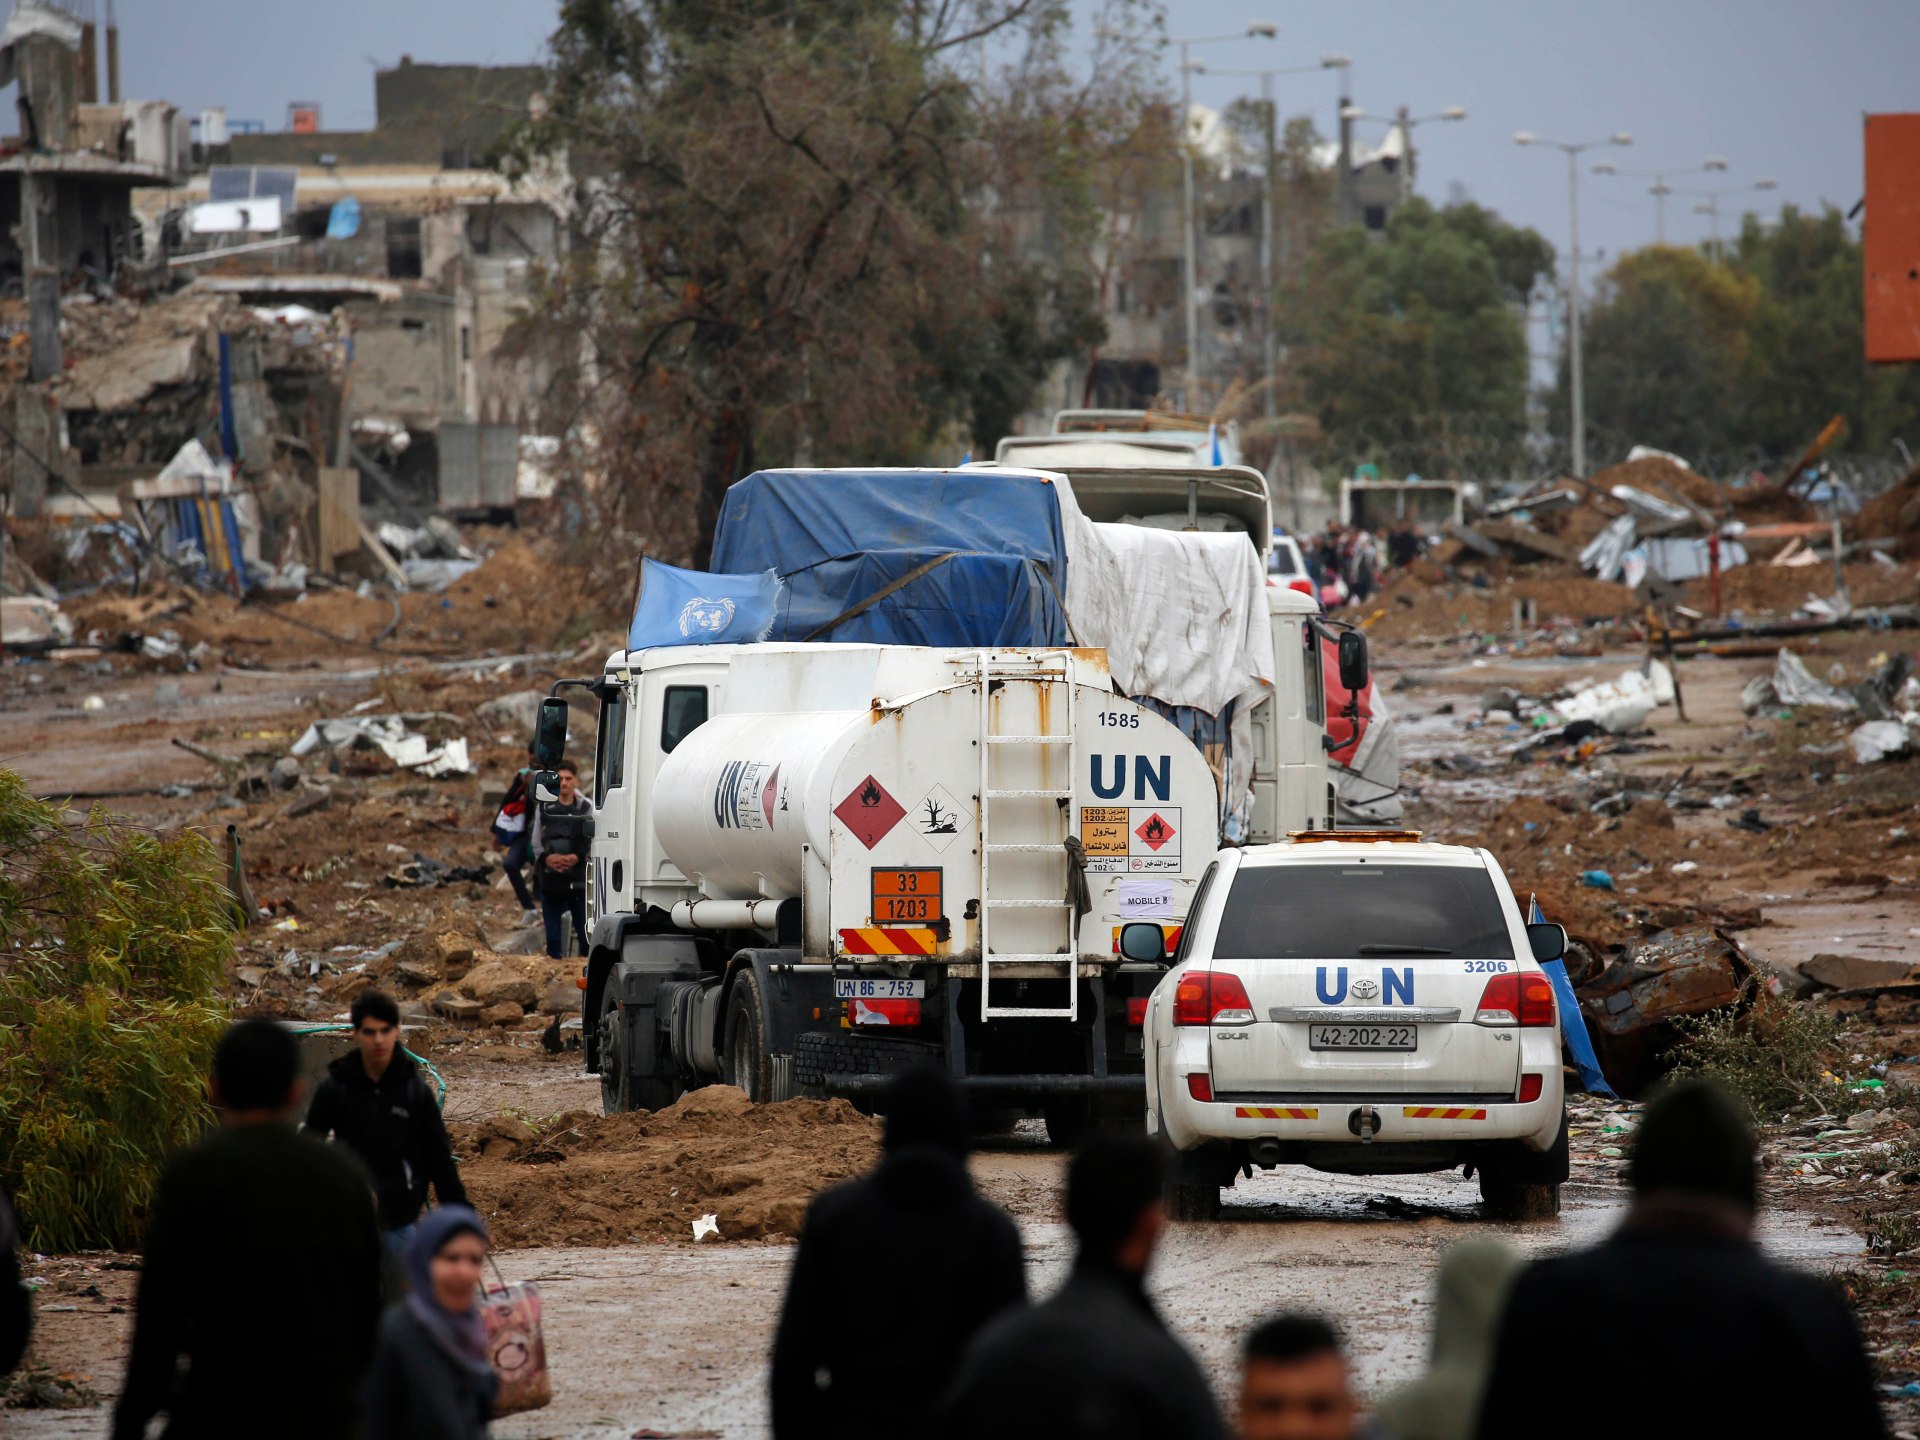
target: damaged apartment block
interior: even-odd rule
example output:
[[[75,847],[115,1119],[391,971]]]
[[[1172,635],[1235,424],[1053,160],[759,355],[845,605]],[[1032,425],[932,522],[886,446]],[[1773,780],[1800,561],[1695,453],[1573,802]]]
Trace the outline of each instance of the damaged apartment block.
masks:
[[[540,68],[401,64],[375,74],[376,125],[368,131],[326,131],[317,106],[291,103],[283,133],[214,109],[190,118],[168,103],[118,98],[118,33],[107,33],[108,101],[97,101],[96,29],[49,0],[19,0],[0,37],[0,72],[19,85],[19,134],[0,143],[0,322],[18,339],[1,354],[0,474],[11,518],[7,583],[66,593],[141,570],[140,554],[178,569],[178,551],[226,588],[300,587],[308,575],[343,574],[397,584],[460,559],[457,532],[425,523],[440,513],[509,519],[522,493],[543,494],[558,427],[541,403],[554,366],[509,335],[543,270],[563,255],[572,184],[558,166],[517,182],[488,167],[487,157],[511,127],[540,103]]]

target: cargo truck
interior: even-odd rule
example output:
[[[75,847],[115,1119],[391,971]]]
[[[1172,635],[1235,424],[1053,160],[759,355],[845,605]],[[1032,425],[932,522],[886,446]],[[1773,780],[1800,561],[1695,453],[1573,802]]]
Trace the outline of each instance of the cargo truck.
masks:
[[[1144,1109],[1146,1000],[1167,967],[1123,960],[1117,938],[1127,922],[1160,923],[1173,949],[1197,883],[1221,845],[1222,765],[1153,707],[1116,692],[1108,652],[1069,644],[953,645],[776,641],[615,651],[587,688],[599,704],[589,887],[591,934],[584,974],[586,1066],[600,1077],[606,1109],[657,1108],[692,1086],[722,1080],[763,1101],[810,1093],[866,1100],[894,1074],[920,1062],[943,1066],[987,1108],[1039,1112],[1062,1144],[1109,1115],[1135,1125]],[[1258,593],[1273,651],[1272,693],[1253,713],[1262,761],[1249,767],[1262,831],[1328,825],[1317,609],[1307,597],[1265,584]],[[566,744],[567,704],[557,696],[544,704],[538,739],[544,764]]]

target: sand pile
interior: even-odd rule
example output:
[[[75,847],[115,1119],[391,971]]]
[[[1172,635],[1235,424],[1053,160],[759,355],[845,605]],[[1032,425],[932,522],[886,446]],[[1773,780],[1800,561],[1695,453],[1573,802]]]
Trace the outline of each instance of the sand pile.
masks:
[[[796,1236],[814,1193],[870,1169],[879,1156],[880,1124],[843,1100],[798,1099],[756,1106],[736,1087],[715,1086],[689,1093],[665,1110],[608,1116],[569,1111],[537,1130],[511,1119],[449,1126],[462,1159],[462,1176],[473,1203],[487,1217],[495,1242],[504,1246],[624,1244],[634,1239],[692,1241],[692,1221],[710,1212],[718,1218],[719,1234],[700,1243]]]
[[[1504,632],[1513,629],[1514,601],[1533,600],[1537,625],[1628,617],[1637,614],[1641,608],[1632,591],[1625,586],[1562,572],[1501,581],[1482,588],[1455,582],[1429,586],[1412,577],[1394,582],[1366,606],[1367,614],[1379,609],[1385,612],[1368,630],[1375,639],[1395,640],[1472,633]]]

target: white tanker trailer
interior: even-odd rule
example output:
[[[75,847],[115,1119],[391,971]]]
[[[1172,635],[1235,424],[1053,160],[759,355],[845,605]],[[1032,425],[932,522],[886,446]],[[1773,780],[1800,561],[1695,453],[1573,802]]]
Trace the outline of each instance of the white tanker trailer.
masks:
[[[608,1110],[661,1106],[690,1086],[723,1079],[762,1101],[803,1094],[864,1096],[912,1064],[939,1063],[986,1106],[1044,1111],[1054,1137],[1065,1142],[1106,1111],[1132,1118],[1143,1104],[1142,1013],[1164,967],[1122,961],[1116,935],[1126,921],[1159,920],[1172,942],[1219,844],[1220,793],[1207,759],[1176,727],[1113,690],[1104,650],[973,650],[883,645],[776,643],[616,652],[590,687],[600,701],[589,890],[592,931],[584,980],[587,1066],[599,1073]],[[567,732],[564,701],[547,700],[540,722],[541,763],[554,764]],[[1279,789],[1314,797],[1279,822],[1303,829],[1324,823],[1324,781]],[[1303,733],[1302,764],[1318,765],[1319,716],[1275,703]],[[1275,677],[1279,695],[1302,695],[1308,646],[1297,643],[1294,672]],[[1275,614],[1296,631],[1312,617]]]

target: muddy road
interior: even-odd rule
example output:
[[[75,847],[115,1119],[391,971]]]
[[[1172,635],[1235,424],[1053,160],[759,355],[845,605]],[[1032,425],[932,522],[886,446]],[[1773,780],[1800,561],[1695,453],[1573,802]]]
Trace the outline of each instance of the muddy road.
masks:
[[[1233,1188],[1218,1224],[1173,1226],[1165,1241],[1151,1286],[1170,1322],[1198,1353],[1223,1397],[1230,1395],[1236,1346],[1250,1324],[1277,1309],[1304,1308],[1330,1315],[1346,1328],[1363,1389],[1372,1397],[1417,1372],[1426,1346],[1430,1291],[1437,1262],[1449,1246],[1469,1236],[1495,1235],[1530,1255],[1591,1243],[1617,1222],[1626,1198],[1615,1177],[1618,1161],[1599,1152],[1615,1138],[1600,1131],[1611,1115],[1598,1111],[1584,1117],[1574,1138],[1575,1170],[1559,1220],[1514,1226],[1481,1220],[1474,1186],[1455,1175],[1357,1178],[1290,1170],[1264,1173]],[[690,1241],[600,1248],[529,1247],[500,1254],[505,1273],[541,1284],[557,1398],[543,1411],[499,1421],[492,1432],[505,1440],[557,1437],[623,1440],[639,1431],[757,1440],[766,1435],[765,1360],[793,1249],[786,1243],[703,1244]],[[1066,1163],[1030,1121],[974,1158],[981,1189],[1015,1214],[1026,1242],[1030,1287],[1042,1295],[1065,1278],[1073,1243],[1057,1212]],[[107,1314],[108,1301],[81,1298],[41,1318],[57,1353],[105,1397],[117,1391],[128,1317]],[[1776,1256],[1822,1274],[1857,1257],[1861,1242],[1848,1228],[1803,1214],[1774,1210],[1763,1223],[1763,1244]],[[6,1433],[21,1438],[99,1434],[103,1410],[9,1411]],[[133,1275],[115,1272],[99,1286],[111,1297],[131,1292]]]

